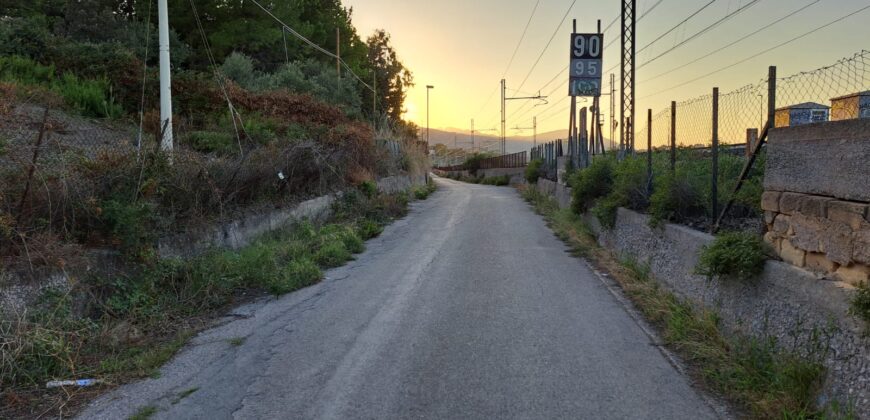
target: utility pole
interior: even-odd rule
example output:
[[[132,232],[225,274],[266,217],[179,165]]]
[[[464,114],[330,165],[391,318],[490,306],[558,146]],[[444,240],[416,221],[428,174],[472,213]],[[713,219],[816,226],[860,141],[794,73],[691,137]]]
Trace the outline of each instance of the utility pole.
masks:
[[[427,147],[429,146],[430,142],[430,114],[429,97],[429,93],[431,89],[435,89],[433,85],[428,85],[426,86],[427,92],[427,132],[426,137]]]
[[[506,127],[506,79],[501,79],[501,119],[501,137],[500,141],[501,145],[501,151],[502,155],[506,154],[506,135],[505,131]]]
[[[634,153],[635,102],[635,67],[636,45],[636,0],[622,0],[622,30],[621,39],[622,49],[621,53],[622,57],[621,67],[622,79],[622,106],[620,119],[623,123],[621,133],[620,148],[622,152]]]
[[[533,118],[533,146],[536,146],[537,130],[537,118],[535,115]]]
[[[615,105],[616,101],[615,94],[615,74],[611,73],[610,78],[611,93],[610,94],[610,140],[611,150],[614,150],[614,138],[615,130],[617,123],[615,117]]]
[[[474,151],[475,138],[474,136],[475,132],[474,125],[474,119],[471,119],[471,135],[472,151]]]
[[[160,95],[160,126],[162,138],[160,142],[162,151],[171,153],[173,149],[173,137],[172,114],[170,50],[168,12],[167,0],[158,0],[159,42]]]

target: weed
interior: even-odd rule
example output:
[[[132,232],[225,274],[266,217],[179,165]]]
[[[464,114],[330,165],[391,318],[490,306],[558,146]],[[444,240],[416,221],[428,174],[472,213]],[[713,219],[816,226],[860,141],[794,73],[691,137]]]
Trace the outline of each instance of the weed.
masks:
[[[128,420],[146,420],[151,418],[157,412],[157,408],[154,406],[145,406],[138,409],[134,415],[130,416]]]
[[[353,258],[351,253],[340,240],[334,240],[326,243],[315,253],[314,260],[320,265],[329,268],[337,267],[352,259]]]
[[[758,235],[746,232],[729,232],[718,235],[712,244],[702,247],[696,272],[709,278],[732,278],[740,280],[747,280],[761,273],[767,258],[765,245]]]
[[[194,387],[189,389],[188,389],[181,392],[171,401],[173,405],[177,404],[182,401],[185,397],[186,398],[194,393],[199,390],[199,387]]]
[[[430,195],[436,191],[437,187],[435,183],[431,180],[424,186],[418,186],[413,188],[412,191],[415,199],[420,200],[426,200]]]
[[[383,227],[377,222],[373,220],[368,219],[364,219],[358,223],[357,230],[358,234],[363,240],[367,240],[379,236],[383,231]]]
[[[245,343],[245,338],[243,337],[236,337],[228,340],[228,342],[231,346],[238,347]]]
[[[858,317],[862,319],[866,322],[870,323],[870,285],[865,282],[860,284],[853,298],[850,303],[850,314]]]
[[[224,156],[236,154],[240,153],[239,143],[231,131],[222,132],[204,131],[193,131],[184,136],[183,141],[191,146],[195,150],[204,153],[213,153]]]
[[[532,159],[528,164],[525,170],[524,176],[526,180],[529,184],[536,184],[541,174],[541,170],[543,166],[544,162],[542,159]]]
[[[361,192],[365,195],[365,197],[370,199],[376,196],[378,189],[377,185],[374,181],[368,180],[362,182],[358,187]]]

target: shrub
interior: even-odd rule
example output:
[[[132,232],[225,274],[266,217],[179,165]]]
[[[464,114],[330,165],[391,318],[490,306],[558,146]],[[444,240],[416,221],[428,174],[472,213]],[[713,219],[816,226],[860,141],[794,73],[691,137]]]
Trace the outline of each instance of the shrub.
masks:
[[[363,240],[367,240],[378,236],[383,232],[383,228],[380,224],[373,220],[369,219],[365,219],[358,223],[357,230],[359,235]]]
[[[327,243],[334,240],[337,240],[341,242],[346,250],[352,253],[359,253],[363,252],[365,248],[362,240],[351,227],[337,224],[331,224],[321,228],[320,233],[322,240]]]
[[[483,178],[479,183],[485,185],[502,186],[506,186],[510,184],[510,176],[506,175],[500,176]]]
[[[610,194],[620,207],[621,206],[636,210],[644,210],[647,208],[649,199],[649,186],[648,169],[646,159],[642,156],[629,156],[614,166],[613,175],[613,183],[612,190]]]
[[[238,139],[230,132],[194,131],[189,133],[184,137],[184,141],[188,144],[195,150],[204,153],[215,153],[221,155],[231,155],[240,153]]]
[[[599,200],[591,210],[592,214],[596,217],[604,228],[611,229],[615,226],[618,209],[620,206],[619,200],[613,196],[609,196]]]
[[[703,201],[703,194],[681,173],[672,173],[668,172],[656,178],[654,191],[650,199],[650,207],[649,211],[651,216],[650,222],[653,226],[657,226],[666,221],[678,221],[693,216],[704,214],[705,208]]]
[[[855,295],[850,304],[850,313],[862,319],[866,322],[870,323],[870,286],[865,282],[859,286]]]
[[[37,63],[30,59],[18,56],[0,56],[0,80],[28,85],[47,85],[53,81],[55,76],[55,70],[54,66],[44,66]]]
[[[524,174],[526,181],[530,184],[536,184],[541,174],[540,173],[544,163],[543,159],[535,159],[530,161],[526,169]]]
[[[576,213],[581,214],[593,206],[595,200],[608,194],[612,189],[613,183],[614,161],[612,158],[599,158],[594,160],[588,168],[578,171],[569,181],[573,191],[572,210]]]
[[[116,104],[111,94],[111,90],[109,84],[105,79],[93,80],[82,80],[71,74],[65,74],[55,85],[55,89],[64,99],[65,103],[75,109],[84,116],[102,118],[120,118],[123,114],[123,110],[120,105]]]
[[[732,278],[740,280],[747,280],[762,272],[767,257],[765,245],[761,238],[757,235],[745,232],[731,232],[718,235],[712,244],[702,248],[696,272],[709,278]]]
[[[377,195],[378,191],[377,185],[373,180],[368,180],[361,183],[358,188],[366,197],[370,199]]]
[[[314,256],[315,261],[320,265],[327,268],[331,268],[340,266],[353,258],[351,253],[340,240],[332,240],[322,245],[322,247],[318,250]]]
[[[310,285],[318,282],[322,277],[322,273],[319,267],[311,260],[307,258],[292,261],[285,267],[280,270],[279,275],[272,277],[266,281],[265,286],[270,293],[279,296]]]

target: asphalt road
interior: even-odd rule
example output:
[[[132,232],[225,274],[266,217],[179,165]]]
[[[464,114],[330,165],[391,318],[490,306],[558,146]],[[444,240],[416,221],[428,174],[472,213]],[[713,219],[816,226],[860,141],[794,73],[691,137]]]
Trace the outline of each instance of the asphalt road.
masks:
[[[381,237],[367,243],[368,250],[351,264],[328,272],[325,282],[278,299],[268,299],[235,309],[222,325],[202,333],[162,371],[162,376],[122,387],[93,403],[80,418],[124,419],[145,405],[159,408],[154,418],[243,419],[271,418],[460,419],[652,418],[663,419],[715,419],[719,413],[675,366],[607,284],[580,259],[574,258],[512,188],[470,185],[438,179],[440,190],[427,201],[415,203],[409,216],[388,227]],[[230,339],[244,338],[242,345],[231,344]]]

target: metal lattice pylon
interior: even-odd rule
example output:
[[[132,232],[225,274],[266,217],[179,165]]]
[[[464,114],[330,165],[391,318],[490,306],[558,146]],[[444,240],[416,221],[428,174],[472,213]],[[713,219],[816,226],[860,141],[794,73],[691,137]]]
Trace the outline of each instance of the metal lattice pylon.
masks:
[[[620,118],[621,133],[620,142],[620,150],[631,152],[635,150],[634,136],[635,118],[635,67],[636,45],[636,0],[622,0],[622,30],[621,34],[622,56],[621,68],[622,78],[622,106]]]

